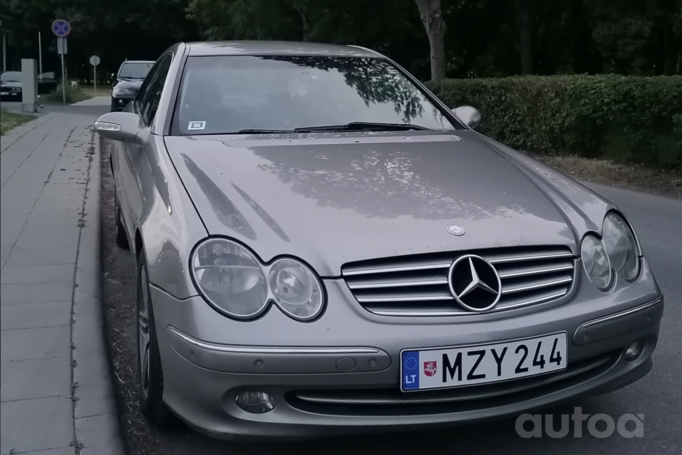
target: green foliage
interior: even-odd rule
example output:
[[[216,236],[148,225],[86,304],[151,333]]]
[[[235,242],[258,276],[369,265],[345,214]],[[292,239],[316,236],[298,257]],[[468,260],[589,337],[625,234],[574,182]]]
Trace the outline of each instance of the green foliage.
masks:
[[[480,110],[482,117],[481,132],[510,146],[523,150],[551,154],[576,154],[589,157],[604,157],[615,160],[669,166],[682,166],[682,76],[639,77],[603,75],[599,76],[536,76],[461,80],[451,79],[428,84],[429,88],[449,106],[471,105]]]
[[[83,91],[79,89],[70,87],[67,84],[66,89],[66,103],[69,104],[75,103],[86,100],[91,98],[91,96]],[[62,86],[58,84],[57,89],[46,95],[46,101],[54,103],[63,103],[62,90]]]
[[[93,69],[86,63],[92,54],[101,56],[100,75],[115,72],[124,59],[155,59],[174,42],[204,39],[273,39],[355,44],[372,48],[389,56],[420,78],[429,78],[429,43],[415,0],[144,0],[120,0],[113,2],[98,0],[4,0],[2,12],[12,29],[7,41],[9,69],[20,69],[20,58],[38,58],[38,32],[42,32],[42,54],[45,71],[60,71],[60,60],[56,52],[56,42],[50,31],[52,21],[61,16],[73,25],[66,64],[71,76],[86,79]],[[440,0],[447,29],[445,35],[446,65],[448,77],[502,77],[521,73],[521,52],[532,60],[532,73],[537,75],[614,73],[632,75],[669,75],[682,73],[682,0]],[[521,24],[522,12],[531,19],[524,28]],[[522,47],[521,35],[527,38]]]
[[[34,119],[35,117],[31,115],[27,115],[14,113],[3,109],[0,113],[0,135],[4,135],[11,130],[25,123]]]

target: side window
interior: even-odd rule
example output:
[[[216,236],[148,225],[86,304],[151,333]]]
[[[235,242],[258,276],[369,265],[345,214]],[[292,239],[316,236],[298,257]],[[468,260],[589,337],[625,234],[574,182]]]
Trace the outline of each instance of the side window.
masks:
[[[153,120],[161,98],[166,78],[168,74],[172,58],[172,54],[167,54],[160,59],[150,72],[143,85],[137,95],[136,100],[136,110],[143,120],[146,126],[150,126]]]
[[[135,96],[133,104],[134,104],[134,111],[140,115],[142,115],[141,107],[142,105],[142,101],[147,93],[150,82],[155,76],[161,63],[160,61],[157,61],[152,67],[149,72]]]

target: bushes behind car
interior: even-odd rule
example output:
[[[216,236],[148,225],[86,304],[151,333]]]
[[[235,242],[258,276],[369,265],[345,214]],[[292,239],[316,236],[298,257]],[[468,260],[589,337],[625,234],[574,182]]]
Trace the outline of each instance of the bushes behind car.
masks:
[[[480,132],[517,149],[538,153],[553,154],[576,154],[581,156],[672,167],[682,167],[682,76],[638,77],[611,75],[588,76],[584,75],[532,76],[482,79],[447,79],[425,84],[451,108],[469,104],[480,110],[482,118]]]

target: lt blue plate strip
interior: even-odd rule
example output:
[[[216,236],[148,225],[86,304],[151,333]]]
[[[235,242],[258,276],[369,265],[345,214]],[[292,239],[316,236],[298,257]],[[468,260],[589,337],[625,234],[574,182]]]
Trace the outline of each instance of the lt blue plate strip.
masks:
[[[419,351],[411,351],[409,352],[403,352],[402,365],[402,382],[403,390],[415,390],[419,389],[419,379],[420,375],[419,366]]]

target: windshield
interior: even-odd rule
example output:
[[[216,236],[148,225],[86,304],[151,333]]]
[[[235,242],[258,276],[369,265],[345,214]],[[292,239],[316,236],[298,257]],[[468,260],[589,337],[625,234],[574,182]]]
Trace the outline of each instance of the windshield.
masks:
[[[150,62],[151,63],[127,63],[123,65],[121,69],[119,74],[119,78],[125,78],[144,79],[154,63]]]
[[[182,135],[193,134],[225,134],[248,130],[283,131],[336,125],[341,126],[356,122],[381,123],[396,125],[412,124],[423,129],[450,130],[456,129],[433,103],[396,68],[382,59],[349,57],[303,56],[225,56],[221,57],[190,57],[187,62],[174,117],[174,131]],[[372,129],[382,130],[378,125]]]
[[[21,77],[22,73],[21,72],[17,72],[11,71],[13,72],[6,72],[1,74],[3,75],[0,75],[0,80],[4,82],[21,82]]]

